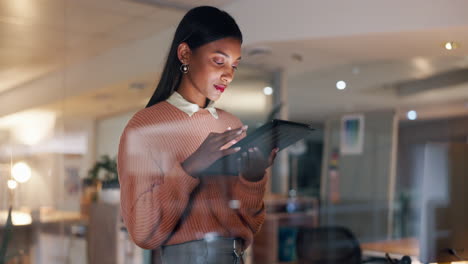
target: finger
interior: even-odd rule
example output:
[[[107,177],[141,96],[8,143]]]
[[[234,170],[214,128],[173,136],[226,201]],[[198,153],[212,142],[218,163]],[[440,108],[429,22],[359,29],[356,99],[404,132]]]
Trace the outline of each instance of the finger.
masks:
[[[279,152],[279,148],[274,148],[270,154],[268,162],[268,163],[270,167],[273,163],[276,157],[278,152]]]
[[[233,129],[230,127],[228,127],[228,129],[222,133],[221,132],[222,137],[224,135],[228,135],[226,136],[231,135],[237,133],[241,133],[246,130],[247,130],[247,126],[243,126]],[[241,132],[238,131],[243,131]]]
[[[230,141],[228,141],[230,142],[220,148],[220,150],[227,149],[231,147],[233,147],[231,146],[235,144],[239,141],[236,137],[236,139],[234,139]],[[233,129],[232,128],[232,127],[228,127],[225,132]]]
[[[225,131],[225,132],[218,135],[215,141],[218,143],[221,143],[221,147],[222,146],[232,140],[242,135],[242,133],[246,131],[248,128],[248,126],[244,126],[236,129],[230,130]]]
[[[219,154],[220,152],[220,156],[219,158],[226,156],[231,155],[235,153],[236,153],[242,149],[239,147],[235,147],[237,148],[225,149],[220,151]]]
[[[231,147],[238,142],[243,138],[243,135],[242,134],[238,136],[237,137],[230,141],[226,144],[219,149],[221,150],[226,149]]]
[[[230,141],[218,141],[214,143],[215,148],[216,147],[219,147],[220,150],[226,149],[230,148],[237,143],[243,138],[243,135],[238,135],[237,137],[224,139]]]
[[[248,148],[247,151],[248,157],[247,161],[245,165],[248,171],[250,172],[257,169],[257,167],[262,167],[264,166],[260,163],[262,162],[258,155],[254,149],[255,148]]]
[[[220,148],[220,150],[222,150],[227,149],[231,147],[238,142],[235,138],[234,140],[232,140]]]
[[[259,175],[263,174],[268,166],[266,157],[265,156],[262,151],[261,151],[256,147],[249,149],[249,162],[248,173],[252,175]]]
[[[249,165],[249,157],[248,152],[244,152],[241,154],[242,164],[243,172],[244,172],[248,171],[250,163]]]
[[[243,129],[242,128],[242,127],[235,129],[234,130],[230,127],[229,127],[223,132],[219,133],[215,132],[212,132],[208,135],[211,137],[213,137],[213,142],[215,142],[219,140],[221,138],[227,135],[239,133],[239,134],[243,133],[238,131]]]
[[[226,132],[220,133],[211,132],[205,140],[204,143],[208,145],[212,151],[214,151],[223,150],[228,148],[234,144],[231,144],[229,146],[225,146],[229,141],[230,140],[224,141],[223,140],[226,136],[227,135],[231,135],[231,141],[235,139],[234,137],[239,135],[242,134],[242,130],[238,129],[234,130],[227,130]],[[230,142],[234,143],[235,145],[235,142]]]
[[[269,159],[265,156],[263,152],[258,149],[260,148],[254,147],[254,151],[253,154],[255,158],[256,159],[255,164],[261,164],[261,165],[263,168],[262,169],[269,167]]]
[[[264,161],[264,157],[262,152],[256,147],[254,147],[249,149],[249,157],[252,161],[253,163],[258,164],[260,162]]]
[[[222,149],[226,149],[231,147],[245,137],[244,133],[241,133],[241,134],[232,140],[230,141],[225,145],[220,148],[222,151]]]
[[[234,129],[236,130],[231,130],[221,133],[220,133],[213,137],[211,142],[218,148],[220,148],[226,144],[230,141],[241,135],[243,131],[241,130],[243,129]]]
[[[237,160],[237,163],[238,175],[242,175],[244,171],[243,163],[242,158],[242,154],[239,154],[236,160]]]
[[[242,158],[240,157],[237,158],[237,163],[238,173],[241,174],[242,174],[243,167],[242,166]]]

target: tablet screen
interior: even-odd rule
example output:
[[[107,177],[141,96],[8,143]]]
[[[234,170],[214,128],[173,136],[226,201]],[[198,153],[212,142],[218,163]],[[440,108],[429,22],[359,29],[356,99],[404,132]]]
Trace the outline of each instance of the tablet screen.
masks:
[[[257,129],[253,132],[231,147],[232,148],[241,147],[240,151],[234,154],[222,158],[217,161],[204,172],[204,174],[236,175],[238,174],[237,159],[243,152],[248,151],[249,148],[256,147],[267,157],[276,146],[281,150],[295,143],[300,140],[305,138],[312,133],[315,129],[306,124],[299,123],[283,120],[275,119],[270,122]]]

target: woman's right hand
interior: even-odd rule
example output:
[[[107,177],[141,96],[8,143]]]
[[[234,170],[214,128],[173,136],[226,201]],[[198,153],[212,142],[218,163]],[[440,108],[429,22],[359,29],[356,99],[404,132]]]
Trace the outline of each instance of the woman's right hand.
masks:
[[[182,166],[187,173],[192,176],[197,177],[199,173],[206,169],[219,159],[225,156],[233,154],[239,151],[241,148],[229,148],[225,146],[231,146],[237,142],[241,138],[242,133],[247,130],[248,126],[244,126],[239,128],[231,130],[229,129],[222,133],[218,133],[212,132],[208,136],[196,151],[185,160],[182,164]]]

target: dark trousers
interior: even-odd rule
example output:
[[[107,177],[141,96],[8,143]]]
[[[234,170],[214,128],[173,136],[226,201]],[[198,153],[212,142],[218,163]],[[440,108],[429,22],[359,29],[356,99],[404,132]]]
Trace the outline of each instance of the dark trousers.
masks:
[[[180,244],[167,246],[162,246],[162,264],[183,264],[187,263],[194,264],[239,264],[243,263],[242,240],[236,239],[236,243],[234,243],[234,239],[224,238],[212,238],[214,239],[192,241]]]

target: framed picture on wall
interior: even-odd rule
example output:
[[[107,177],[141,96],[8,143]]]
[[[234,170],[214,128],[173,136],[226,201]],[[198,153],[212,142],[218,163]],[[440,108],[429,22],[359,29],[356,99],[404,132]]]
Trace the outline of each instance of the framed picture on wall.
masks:
[[[346,115],[342,117],[341,124],[340,147],[340,153],[343,155],[353,155],[362,154],[363,150],[364,138],[364,115],[361,114],[357,115]]]

